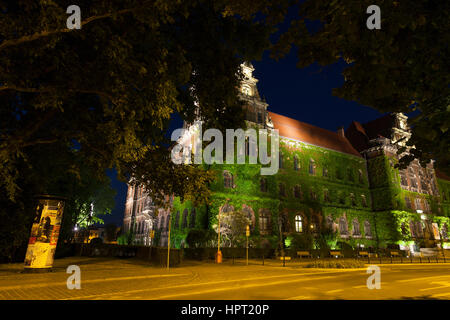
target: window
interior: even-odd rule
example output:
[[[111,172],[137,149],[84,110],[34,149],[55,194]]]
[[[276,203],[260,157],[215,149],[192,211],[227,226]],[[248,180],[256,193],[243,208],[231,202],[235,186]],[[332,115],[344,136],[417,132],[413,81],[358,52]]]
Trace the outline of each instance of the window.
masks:
[[[242,211],[245,215],[245,216],[248,220],[249,225],[253,230],[255,220],[254,217],[254,213],[250,206],[244,204],[242,207]]]
[[[267,179],[265,178],[261,178],[260,181],[260,188],[261,192],[267,192],[268,188],[267,190]]]
[[[179,212],[178,210],[175,217],[174,226],[175,229],[179,228],[180,210]]]
[[[346,219],[343,217],[342,216],[339,220],[339,234],[340,232],[341,236],[343,235],[348,235],[348,227]]]
[[[296,215],[295,218],[295,228],[296,232],[301,233],[303,232],[303,223],[302,216],[300,215]]]
[[[359,182],[360,184],[364,184],[364,182],[363,173],[361,169],[358,170],[359,178]]]
[[[161,217],[159,228],[161,230],[163,230],[165,226],[165,217],[163,214]]]
[[[407,187],[408,185],[408,183],[406,175],[404,170],[403,170],[399,172],[401,173],[400,174],[401,186]]]
[[[279,195],[283,197],[287,195],[286,194],[285,185],[283,183],[279,183]]]
[[[415,201],[415,209],[418,210],[423,210],[423,209],[422,205],[421,200],[420,198],[416,198]]]
[[[196,211],[194,207],[191,211],[190,220],[190,228],[195,228],[196,216]]]
[[[294,186],[294,197],[300,199],[301,197],[301,189],[299,185],[295,185],[297,186]]]
[[[344,179],[343,178],[342,176],[342,172],[341,168],[337,168],[336,171],[336,178],[340,180]]]
[[[405,204],[407,209],[412,209],[411,201],[409,197],[405,197]]]
[[[318,217],[315,215],[314,214],[311,218],[311,229],[313,233],[318,233],[320,230],[320,226]]]
[[[362,206],[365,207],[369,206],[367,204],[367,200],[365,195],[361,195]]]
[[[326,188],[324,191],[324,201],[327,202],[331,202],[329,194],[329,192]]]
[[[444,223],[441,230],[442,237],[444,240],[448,240],[448,227],[446,223]]]
[[[339,195],[339,203],[343,205],[345,205],[345,196],[343,192],[340,192]]]
[[[359,236],[361,235],[360,228],[360,224],[358,220],[356,219],[354,219],[352,223],[353,227],[353,236]]]
[[[253,93],[251,93],[251,89],[250,86],[246,85],[245,84],[242,88],[242,93],[246,95],[250,95],[249,96]]]
[[[356,206],[356,202],[355,197],[353,193],[350,193],[350,197],[351,203],[352,206]]]
[[[350,168],[348,168],[347,171],[348,180],[350,181],[354,181],[353,170]]]
[[[370,222],[366,220],[364,223],[364,230],[365,236],[366,238],[370,238],[372,237],[371,228]]]
[[[309,174],[314,175],[315,175],[315,169],[316,167],[313,159],[310,159],[309,168]]]
[[[263,122],[263,117],[261,112],[258,112],[258,123],[262,124]]]
[[[417,235],[419,238],[423,238],[423,227],[421,222],[416,222],[416,227]]]
[[[415,223],[412,221],[411,220],[409,224],[411,236],[415,238],[417,237]]]
[[[315,191],[311,188],[310,191],[310,199],[313,201],[317,200],[317,195]]]
[[[334,231],[334,222],[332,217],[330,216],[328,216],[326,220],[326,224],[328,229]]]
[[[188,209],[184,209],[183,214],[182,228],[186,228],[187,226],[188,213]]]
[[[233,182],[233,176],[229,171],[225,171],[223,172],[224,186],[226,188],[233,188],[234,183]]]
[[[325,167],[323,167],[323,177],[328,177],[328,169]]]
[[[266,209],[261,209],[259,215],[259,225],[260,233],[264,234],[269,232],[270,230],[270,211]]]
[[[299,170],[299,160],[297,156],[295,154],[294,159],[294,170],[297,171]]]

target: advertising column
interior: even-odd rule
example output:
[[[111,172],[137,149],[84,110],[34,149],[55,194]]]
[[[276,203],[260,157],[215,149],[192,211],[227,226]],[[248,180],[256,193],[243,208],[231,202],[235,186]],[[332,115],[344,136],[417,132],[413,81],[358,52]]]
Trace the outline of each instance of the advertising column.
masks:
[[[52,267],[57,243],[60,230],[62,217],[64,208],[64,198],[46,195],[44,196],[39,196],[32,228],[25,259],[24,271],[29,272],[41,272],[50,271]]]

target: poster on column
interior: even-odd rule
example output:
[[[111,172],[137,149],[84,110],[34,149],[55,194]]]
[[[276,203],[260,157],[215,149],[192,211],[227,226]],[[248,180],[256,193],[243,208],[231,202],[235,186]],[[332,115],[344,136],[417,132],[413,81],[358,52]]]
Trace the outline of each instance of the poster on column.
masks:
[[[56,247],[61,226],[61,222],[64,208],[64,200],[50,197],[38,199],[35,216],[32,227],[25,259],[25,269],[48,269],[52,267]]]

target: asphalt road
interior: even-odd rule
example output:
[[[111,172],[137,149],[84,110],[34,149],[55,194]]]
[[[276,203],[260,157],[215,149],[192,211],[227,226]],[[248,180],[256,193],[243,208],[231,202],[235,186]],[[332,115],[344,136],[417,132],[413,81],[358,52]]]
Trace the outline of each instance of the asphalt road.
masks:
[[[372,274],[367,274],[367,268],[355,269],[314,269],[304,268],[301,264],[289,263],[284,267],[278,262],[268,260],[263,267],[258,261],[251,261],[248,267],[242,260],[233,264],[229,261],[221,265],[211,263],[185,262],[184,266],[168,270],[163,268],[151,266],[142,261],[130,259],[85,258],[76,257],[56,260],[53,272],[45,274],[21,274],[22,264],[0,265],[0,299],[14,300],[19,299],[81,299],[92,300],[101,299],[210,300],[266,300],[311,300],[356,299],[360,300],[387,299],[450,299],[450,263],[428,264],[379,265],[380,269],[381,285],[380,289],[367,289],[367,279]],[[70,265],[79,265],[81,272],[81,289],[68,290],[66,268]]]

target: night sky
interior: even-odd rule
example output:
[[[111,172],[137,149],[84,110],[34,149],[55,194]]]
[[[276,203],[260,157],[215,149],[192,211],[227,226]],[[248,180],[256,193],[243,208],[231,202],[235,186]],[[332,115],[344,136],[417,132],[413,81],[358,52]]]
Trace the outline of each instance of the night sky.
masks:
[[[332,89],[341,86],[344,80],[341,73],[346,63],[339,63],[326,67],[315,65],[302,69],[296,68],[296,56],[293,50],[290,55],[277,62],[270,59],[266,53],[262,60],[252,62],[255,68],[254,76],[259,80],[258,87],[260,95],[265,97],[269,105],[269,111],[277,113],[305,122],[330,130],[335,132],[339,126],[348,127],[353,119],[363,123],[382,116],[378,111],[351,101],[343,100],[332,95]],[[123,216],[127,186],[116,180],[114,171],[110,171],[109,176],[113,179],[112,184],[113,188],[117,190],[116,205],[111,215],[103,217],[106,224],[111,222],[121,225]]]

